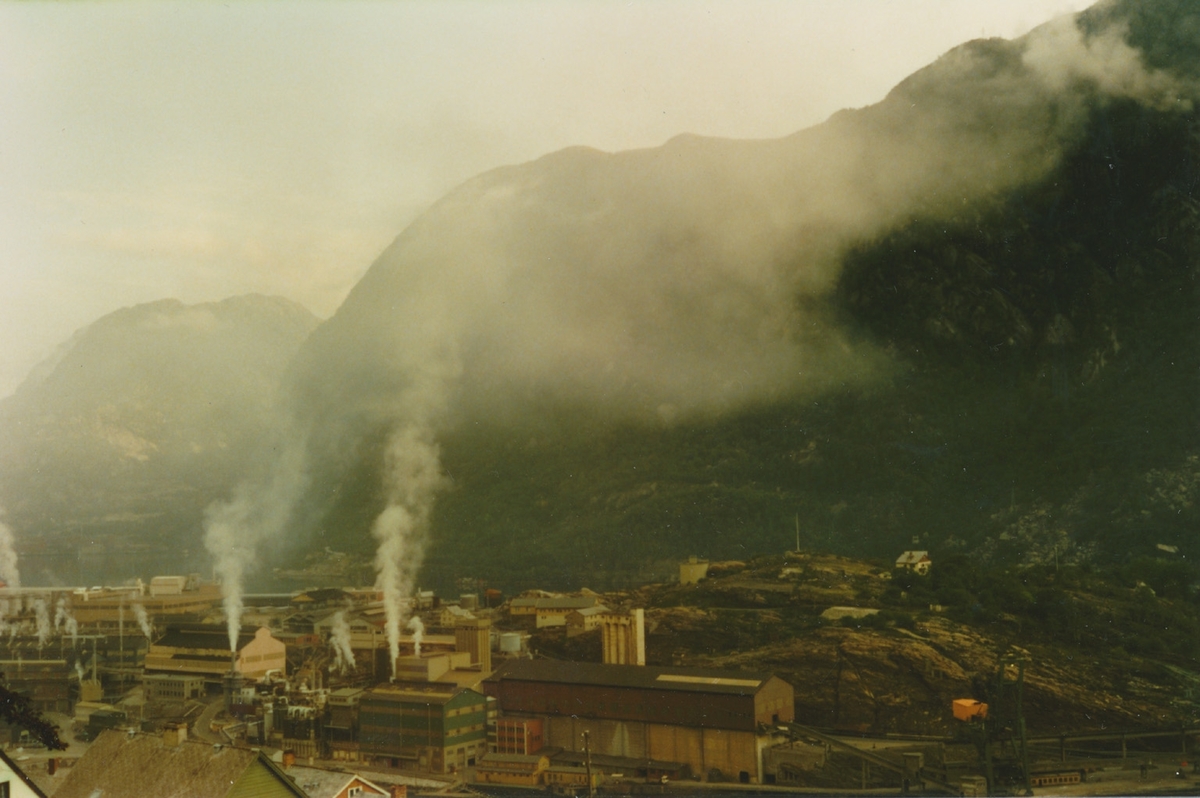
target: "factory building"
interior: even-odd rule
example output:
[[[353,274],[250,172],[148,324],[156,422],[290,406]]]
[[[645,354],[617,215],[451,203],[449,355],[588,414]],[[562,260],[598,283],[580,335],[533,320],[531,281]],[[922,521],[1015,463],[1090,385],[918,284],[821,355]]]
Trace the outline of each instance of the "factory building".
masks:
[[[491,620],[484,618],[471,618],[469,619],[460,619],[455,627],[456,650],[460,652],[466,652],[470,654],[470,665],[477,666],[485,675],[491,671]]]
[[[568,615],[572,612],[597,606],[600,602],[595,595],[561,596],[544,594],[536,596],[526,596],[513,599],[509,605],[510,617],[535,617],[537,628],[566,625]]]
[[[494,747],[495,753],[507,755],[531,755],[543,749],[543,733],[542,722],[535,718],[506,717],[495,720],[496,736]]]
[[[486,751],[486,697],[478,692],[449,685],[384,685],[364,692],[359,701],[359,746],[362,757],[387,766],[416,769],[438,773],[456,772],[473,765]]]
[[[506,661],[484,684],[485,693],[497,699],[501,717],[540,719],[545,746],[580,751],[583,732],[589,732],[593,754],[684,764],[703,777],[713,772],[748,783],[762,783],[762,751],[774,742],[774,726],[794,719],[794,688],[771,674],[674,668],[658,668],[516,659]]]
[[[204,695],[204,677],[179,673],[146,674],[143,679],[144,700],[149,704],[173,705],[177,704],[182,705],[188,701],[200,698]]]
[[[152,645],[145,657],[145,673],[168,673],[198,675],[211,682],[221,682],[232,663],[226,626],[205,625],[171,626],[161,639]],[[233,668],[246,678],[257,679],[274,670],[283,673],[286,668],[286,648],[284,643],[275,639],[265,626],[253,632],[244,632],[239,635]]]
[[[67,660],[59,658],[30,659],[0,660],[0,678],[8,689],[26,697],[34,709],[40,712],[54,712],[69,714],[72,710],[69,682],[75,675]]]
[[[644,610],[639,608],[627,614],[608,613],[601,616],[600,625],[602,632],[602,662],[606,664],[645,666],[645,633]]]
[[[601,624],[603,616],[612,612],[609,608],[603,605],[598,604],[591,607],[573,611],[566,616],[566,624],[569,630],[569,634],[590,631],[596,628]]]
[[[165,616],[198,615],[210,611],[221,601],[220,585],[204,583],[193,577],[154,577],[143,595],[143,588],[116,588],[80,589],[72,591],[69,598],[71,613],[81,626],[135,624],[138,605],[151,619]]]
[[[351,687],[335,690],[330,694],[327,704],[327,716],[323,727],[327,746],[333,759],[340,760],[358,760],[358,719],[359,705],[365,689]]]

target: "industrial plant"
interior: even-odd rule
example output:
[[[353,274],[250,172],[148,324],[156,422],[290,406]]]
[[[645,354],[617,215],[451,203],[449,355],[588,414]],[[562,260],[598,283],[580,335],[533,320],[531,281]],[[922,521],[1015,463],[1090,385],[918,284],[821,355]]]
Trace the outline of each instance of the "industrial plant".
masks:
[[[300,784],[354,786],[360,795],[397,795],[538,788],[563,794],[681,790],[698,785],[736,789],[820,787],[963,795],[1064,788],[1112,779],[1190,779],[1191,773],[1164,772],[1163,764],[1191,757],[1199,730],[1122,732],[1119,756],[1109,750],[1117,736],[1066,732],[1050,740],[1025,723],[1025,683],[1038,667],[1028,651],[1012,648],[979,676],[982,686],[969,693],[948,669],[925,666],[923,680],[948,682],[942,694],[964,693],[940,707],[942,736],[852,731],[852,692],[869,689],[864,661],[843,642],[834,684],[786,679],[760,666],[694,664],[679,650],[663,665],[662,633],[679,642],[678,619],[700,611],[684,605],[739,596],[753,606],[770,589],[794,603],[821,594],[827,607],[808,610],[816,629],[888,628],[885,600],[898,581],[929,578],[933,560],[927,552],[901,554],[893,567],[792,551],[750,563],[683,560],[677,581],[617,593],[528,591],[509,598],[492,589],[448,598],[418,588],[402,602],[409,620],[392,659],[384,597],[378,588],[315,588],[287,593],[247,594],[239,633],[231,646],[219,586],[192,576],[165,576],[117,587],[0,589],[6,612],[0,642],[0,668],[6,688],[59,726],[67,751],[49,750],[19,722],[0,727],[3,749],[20,757],[15,766],[47,795],[75,795],[79,784],[119,783],[109,769],[145,762],[229,773],[291,789]],[[841,603],[830,585],[858,586],[859,605]],[[832,721],[818,706],[828,693],[835,703]]]

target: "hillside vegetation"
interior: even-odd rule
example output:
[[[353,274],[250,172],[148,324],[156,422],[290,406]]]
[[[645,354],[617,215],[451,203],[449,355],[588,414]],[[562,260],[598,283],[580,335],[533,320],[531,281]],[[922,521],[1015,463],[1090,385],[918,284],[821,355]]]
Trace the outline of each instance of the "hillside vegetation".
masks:
[[[950,704],[956,698],[992,699],[990,692],[1000,655],[1017,651],[1027,658],[1024,709],[1032,736],[1093,729],[1173,729],[1200,721],[1200,670],[1195,666],[1200,637],[1200,600],[1193,585],[1197,570],[1179,558],[1144,558],[1107,573],[1072,566],[986,567],[965,556],[937,557],[928,577],[893,570],[891,564],[809,553],[790,553],[725,564],[724,572],[697,585],[659,584],[603,595],[608,607],[647,607],[647,664],[703,666],[773,672],[795,686],[798,722],[878,733],[945,734],[957,731]],[[542,656],[586,660],[600,657],[595,633],[567,639],[561,629],[538,631],[533,644]],[[820,613],[841,606],[879,610],[868,617],[827,620]]]

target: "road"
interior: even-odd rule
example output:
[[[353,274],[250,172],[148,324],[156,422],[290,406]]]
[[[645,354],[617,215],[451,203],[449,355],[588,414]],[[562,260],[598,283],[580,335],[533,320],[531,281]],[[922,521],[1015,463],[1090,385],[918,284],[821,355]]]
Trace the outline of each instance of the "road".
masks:
[[[220,735],[211,731],[211,723],[218,713],[223,709],[224,703],[223,697],[219,697],[209,703],[194,723],[192,729],[193,736],[206,742],[214,744],[224,742]]]

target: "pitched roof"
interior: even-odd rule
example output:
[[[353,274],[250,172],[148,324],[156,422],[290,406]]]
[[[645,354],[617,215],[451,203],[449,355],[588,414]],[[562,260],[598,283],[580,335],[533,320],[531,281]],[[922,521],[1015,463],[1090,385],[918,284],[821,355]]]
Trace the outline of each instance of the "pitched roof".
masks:
[[[299,593],[291,598],[291,603],[298,603],[345,601],[350,598],[348,593],[344,590],[340,588],[316,588]]]
[[[55,793],[56,798],[86,798],[99,794],[106,798],[141,798],[145,796],[171,796],[175,798],[218,798],[226,795],[238,779],[252,767],[264,767],[277,779],[285,790],[300,798],[304,798],[304,792],[293,783],[268,759],[257,751],[226,746],[215,746],[199,741],[187,741],[174,746],[167,745],[161,737],[144,734],[129,735],[123,732],[109,730],[102,733],[73,767],[66,780]]]
[[[302,766],[291,766],[285,773],[311,798],[334,798],[356,780],[366,787],[362,794],[366,798],[371,795],[381,795],[386,796],[390,793],[382,787],[352,772],[331,770]]]
[[[210,649],[225,652],[229,651],[229,640],[226,625],[202,624],[191,624],[189,625],[173,625],[169,627],[163,637],[156,642],[155,646],[190,649]],[[254,639],[256,629],[239,633],[237,645],[239,651]]]
[[[445,704],[456,698],[465,692],[477,692],[464,688],[459,688],[453,685],[440,685],[423,683],[419,686],[415,685],[408,687],[402,684],[393,684],[381,685],[367,691],[363,694],[362,701],[368,701],[378,700],[435,705]],[[485,697],[481,693],[477,693],[481,699]]]
[[[0,758],[10,771],[18,778],[39,798],[46,798],[46,793],[38,787],[10,757],[0,749]]]
[[[605,686],[717,694],[754,695],[774,675],[767,673],[686,668],[664,668],[541,660],[512,659],[506,662],[485,680],[485,685],[505,680],[543,682],[578,685]]]
[[[549,610],[578,609],[594,606],[599,602],[594,596],[567,596],[569,597],[548,598],[538,599],[536,603],[536,609],[540,610],[545,609]]]
[[[905,551],[896,559],[896,566],[916,564],[924,560],[929,560],[928,551]]]

